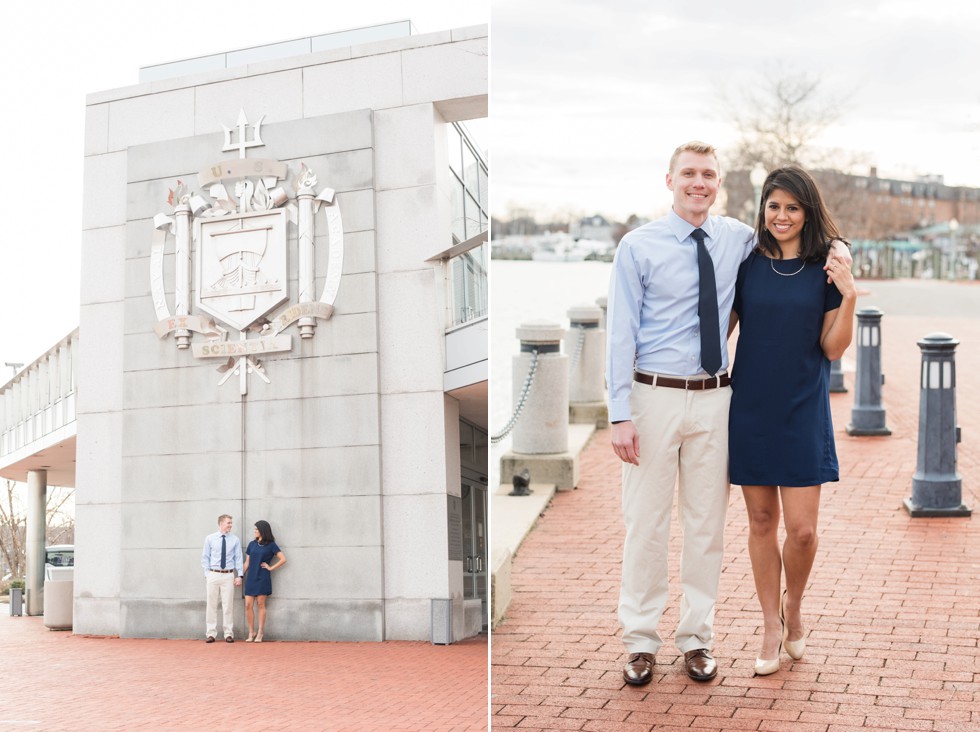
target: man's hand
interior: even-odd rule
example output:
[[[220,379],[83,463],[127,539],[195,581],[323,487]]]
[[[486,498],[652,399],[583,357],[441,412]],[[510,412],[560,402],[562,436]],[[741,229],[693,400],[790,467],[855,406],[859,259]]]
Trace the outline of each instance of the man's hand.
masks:
[[[633,422],[628,420],[612,425],[612,435],[611,440],[613,449],[618,458],[624,462],[639,465],[639,436]]]
[[[235,586],[241,586],[242,582],[242,578],[240,577],[236,577],[234,583]]]

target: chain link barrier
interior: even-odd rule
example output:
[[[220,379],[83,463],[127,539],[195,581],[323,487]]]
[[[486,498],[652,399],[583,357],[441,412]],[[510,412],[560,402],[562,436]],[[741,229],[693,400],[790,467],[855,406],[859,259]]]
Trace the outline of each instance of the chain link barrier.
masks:
[[[571,326],[578,331],[578,335],[575,348],[570,358],[569,370],[569,374],[574,374],[576,366],[582,354],[586,335],[586,329],[578,326]]]
[[[538,349],[534,348],[531,352],[531,361],[529,369],[520,393],[514,413],[503,430],[499,434],[491,436],[491,443],[496,444],[505,438],[513,429],[517,423],[520,417],[530,392],[533,383],[538,361]]]

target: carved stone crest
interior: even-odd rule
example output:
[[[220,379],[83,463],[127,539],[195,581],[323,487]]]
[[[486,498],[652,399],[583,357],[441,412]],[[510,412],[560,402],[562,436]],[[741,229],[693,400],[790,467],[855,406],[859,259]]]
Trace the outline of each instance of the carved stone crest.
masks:
[[[343,226],[332,188],[317,190],[317,175],[303,163],[294,173],[293,197],[282,184],[290,177],[288,166],[278,160],[246,158],[246,150],[262,147],[261,132],[262,117],[251,129],[242,109],[235,130],[225,127],[223,151],[237,150],[240,158],[222,161],[198,172],[199,192],[192,193],[181,180],[169,191],[168,202],[173,212],[156,214],[150,261],[151,292],[157,317],[155,331],[161,339],[173,333],[178,350],[191,348],[194,357],[228,359],[221,365],[219,385],[238,374],[241,394],[247,394],[247,374],[255,373],[267,383],[271,382],[257,354],[292,350],[292,337],[282,332],[295,323],[302,339],[314,338],[317,321],[331,318],[343,266]],[[315,223],[320,206],[325,205],[329,246],[326,282],[318,299],[314,293]],[[288,299],[289,265],[287,254],[289,240],[296,237],[298,300],[276,312]],[[167,302],[163,267],[167,244],[171,239],[176,263],[173,312]],[[191,250],[196,252],[194,267],[194,305],[201,315],[191,312]],[[191,343],[195,333],[207,340],[203,343]],[[238,331],[238,341],[229,340],[230,331]]]

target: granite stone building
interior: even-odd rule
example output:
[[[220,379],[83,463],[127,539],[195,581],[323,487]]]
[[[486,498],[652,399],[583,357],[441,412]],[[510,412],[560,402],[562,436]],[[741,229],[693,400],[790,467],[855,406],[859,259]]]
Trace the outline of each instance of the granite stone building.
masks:
[[[486,271],[487,162],[465,123],[487,117],[487,27],[480,26],[424,35],[396,32],[384,40],[325,43],[326,35],[146,69],[137,86],[90,94],[87,100],[80,328],[72,337],[70,374],[74,433],[58,444],[73,453],[70,480],[76,487],[75,633],[132,637],[202,637],[205,617],[201,546],[223,512],[234,516],[235,531],[247,544],[255,520],[268,519],[289,562],[275,577],[266,635],[271,639],[365,640],[420,639],[447,642],[480,632],[486,624],[487,345]],[[45,471],[31,462],[30,416],[19,401],[5,411],[0,467],[10,476],[32,471],[32,491],[44,490]],[[21,392],[47,382],[26,377]]]

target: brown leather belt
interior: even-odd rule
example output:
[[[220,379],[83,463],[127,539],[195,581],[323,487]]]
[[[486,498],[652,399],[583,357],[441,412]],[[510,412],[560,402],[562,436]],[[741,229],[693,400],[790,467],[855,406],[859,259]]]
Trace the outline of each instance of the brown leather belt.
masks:
[[[653,376],[638,372],[634,372],[634,380],[643,384],[690,390],[705,390],[728,386],[731,381],[730,375],[726,374],[719,376],[700,379],[689,379],[660,376]]]
[[[209,571],[213,572],[220,573],[231,573],[235,571],[234,569],[212,569]]]

